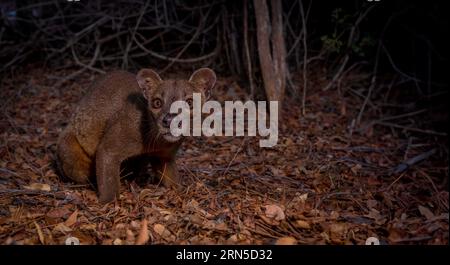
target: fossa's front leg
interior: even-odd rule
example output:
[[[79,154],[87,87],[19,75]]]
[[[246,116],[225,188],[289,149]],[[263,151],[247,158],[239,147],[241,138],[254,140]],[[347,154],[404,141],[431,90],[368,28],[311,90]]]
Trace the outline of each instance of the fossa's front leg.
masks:
[[[120,191],[120,167],[122,162],[128,158],[139,154],[140,148],[140,144],[131,142],[124,145],[119,145],[121,141],[117,141],[117,135],[112,133],[105,135],[97,150],[96,157],[96,172],[97,184],[99,195],[99,203],[105,203],[110,202],[119,197]]]

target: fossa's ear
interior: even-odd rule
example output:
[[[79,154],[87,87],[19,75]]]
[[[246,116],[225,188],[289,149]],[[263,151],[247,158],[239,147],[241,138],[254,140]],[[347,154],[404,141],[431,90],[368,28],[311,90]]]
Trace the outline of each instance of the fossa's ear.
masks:
[[[216,75],[214,71],[208,68],[200,68],[193,73],[190,78],[189,81],[191,83],[204,94],[206,101],[210,98],[212,90],[216,82]]]
[[[146,95],[145,91],[146,92],[147,92],[153,89],[159,85],[162,81],[162,80],[158,74],[154,71],[153,70],[144,68],[139,71],[136,77],[138,83],[141,89],[143,89],[144,95],[145,97]]]

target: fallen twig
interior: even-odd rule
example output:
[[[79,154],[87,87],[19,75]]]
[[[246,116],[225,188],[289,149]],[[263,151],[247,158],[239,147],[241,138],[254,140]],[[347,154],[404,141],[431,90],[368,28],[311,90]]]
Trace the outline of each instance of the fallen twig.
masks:
[[[11,195],[9,196],[16,195],[34,195],[38,196],[41,195],[53,197],[59,199],[66,199],[67,197],[65,193],[63,192],[49,192],[37,190],[29,190],[11,189],[8,189],[4,190],[0,190],[0,196],[5,195]]]
[[[401,173],[405,171],[412,166],[426,159],[436,153],[437,149],[433,149],[429,151],[418,155],[414,157],[404,161],[395,167],[391,169],[391,174],[396,174]]]
[[[401,125],[387,122],[383,122],[379,121],[374,124],[392,127],[415,132],[427,134],[441,136],[447,136],[447,133],[439,132],[434,131],[430,130],[415,128]]]

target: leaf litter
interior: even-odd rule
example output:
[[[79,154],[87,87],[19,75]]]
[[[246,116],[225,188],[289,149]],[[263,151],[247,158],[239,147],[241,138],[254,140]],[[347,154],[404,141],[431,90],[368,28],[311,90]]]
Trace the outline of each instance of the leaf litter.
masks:
[[[369,135],[355,132],[349,137],[347,125],[359,110],[354,98],[344,97],[333,91],[311,93],[307,115],[301,117],[297,102],[287,99],[282,110],[278,145],[272,148],[259,148],[257,137],[195,137],[187,139],[178,153],[179,172],[183,177],[184,191],[177,192],[152,183],[142,187],[127,179],[122,180],[120,198],[115,204],[99,205],[94,188],[89,185],[79,185],[59,179],[54,166],[55,142],[77,102],[93,79],[93,75],[84,74],[75,82],[68,82],[65,88],[55,89],[46,69],[31,69],[30,73],[35,81],[28,90],[23,87],[27,85],[14,80],[3,80],[0,98],[9,99],[0,112],[0,244],[65,244],[67,238],[75,237],[83,244],[281,244],[364,244],[368,237],[375,236],[386,244],[448,244],[448,159],[444,157],[448,150],[434,138],[420,137],[421,144],[408,149],[408,156],[413,157],[426,151],[426,147],[435,146],[438,152],[416,166],[394,175],[387,173],[405,160],[405,140],[387,129],[372,130]],[[218,100],[229,99],[227,94],[231,90],[242,99],[246,97],[243,89],[229,79],[218,80],[214,97]],[[58,75],[64,76],[64,70],[59,70]]]

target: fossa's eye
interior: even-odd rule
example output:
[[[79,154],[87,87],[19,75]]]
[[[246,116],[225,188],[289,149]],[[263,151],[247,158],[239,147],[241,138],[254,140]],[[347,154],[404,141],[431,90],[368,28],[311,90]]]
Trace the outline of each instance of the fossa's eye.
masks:
[[[156,99],[153,99],[152,103],[152,107],[156,109],[158,109],[162,107],[162,100],[158,98],[154,98]]]

